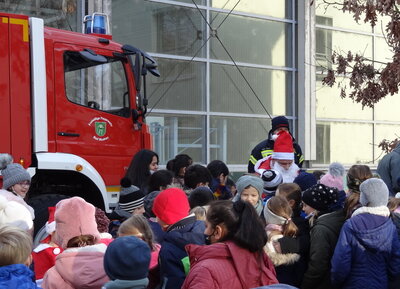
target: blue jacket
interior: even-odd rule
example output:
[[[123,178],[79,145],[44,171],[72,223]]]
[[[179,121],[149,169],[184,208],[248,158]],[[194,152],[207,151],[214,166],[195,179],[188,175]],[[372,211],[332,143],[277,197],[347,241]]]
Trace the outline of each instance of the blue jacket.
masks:
[[[400,178],[400,144],[398,144],[394,150],[388,154],[383,157],[378,164],[377,172],[381,178],[386,184],[388,188],[393,196],[397,191],[400,191],[400,186],[399,182]]]
[[[26,266],[22,264],[11,264],[13,265],[1,266],[0,269],[0,288],[15,289],[37,289],[36,283],[33,281],[34,273]]]
[[[345,289],[349,288],[359,288],[384,289],[388,288],[389,280],[393,280],[400,272],[400,242],[398,238],[395,226],[390,218],[373,214],[366,213],[362,213],[352,217],[346,221],[342,228],[336,248],[331,262],[332,266],[331,275],[332,282]]]
[[[195,217],[191,216],[180,221],[171,226],[167,231],[164,237],[159,254],[160,271],[162,283],[162,288],[173,289],[181,288],[182,285],[186,277],[185,269],[186,259],[188,262],[188,256],[184,246],[190,244],[205,245],[205,237],[204,235],[205,225],[204,221],[197,221]]]

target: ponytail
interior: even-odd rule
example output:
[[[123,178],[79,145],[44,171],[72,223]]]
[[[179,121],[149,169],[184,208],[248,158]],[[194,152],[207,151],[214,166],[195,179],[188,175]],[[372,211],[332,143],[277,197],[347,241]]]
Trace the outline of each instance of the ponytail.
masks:
[[[262,221],[254,208],[250,203],[239,200],[233,203],[232,201],[226,200],[219,200],[211,203],[207,213],[207,221],[214,227],[223,223],[227,229],[227,233],[223,241],[233,241],[235,244],[252,252],[262,252],[264,246],[267,240],[267,238]]]

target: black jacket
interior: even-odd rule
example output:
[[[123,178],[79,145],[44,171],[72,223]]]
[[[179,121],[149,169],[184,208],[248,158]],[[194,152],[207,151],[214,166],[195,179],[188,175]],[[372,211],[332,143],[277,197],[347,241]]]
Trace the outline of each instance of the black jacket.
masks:
[[[273,133],[269,132],[269,138],[261,142],[253,148],[253,149],[250,156],[248,166],[248,173],[254,173],[254,166],[257,162],[259,160],[272,154],[273,152],[274,144],[274,140],[270,139],[272,138],[272,134]],[[293,146],[295,153],[295,163],[301,168],[304,161],[304,157],[302,153],[301,147],[296,143],[294,137],[293,140]]]

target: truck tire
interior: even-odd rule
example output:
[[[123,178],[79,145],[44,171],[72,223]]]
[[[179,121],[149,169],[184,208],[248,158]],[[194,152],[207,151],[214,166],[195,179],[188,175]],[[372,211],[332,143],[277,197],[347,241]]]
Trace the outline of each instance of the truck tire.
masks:
[[[34,210],[35,215],[34,224],[34,235],[35,237],[38,232],[45,224],[48,220],[49,215],[48,212],[48,207],[51,207],[56,205],[59,201],[63,199],[70,198],[70,196],[57,194],[43,194],[45,195],[40,195],[31,199],[30,198],[27,202]]]

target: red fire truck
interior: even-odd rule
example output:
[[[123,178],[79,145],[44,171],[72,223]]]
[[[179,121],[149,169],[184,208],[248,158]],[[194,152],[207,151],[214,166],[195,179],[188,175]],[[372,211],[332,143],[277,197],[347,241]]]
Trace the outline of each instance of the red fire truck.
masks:
[[[144,121],[147,103],[145,92],[145,78],[148,71],[159,77],[156,62],[146,53],[129,45],[122,45],[112,41],[110,35],[85,34],[45,27],[42,19],[19,15],[0,13],[0,121],[2,138],[0,142],[0,153],[10,153],[16,162],[21,163],[32,174],[32,183],[29,193],[29,201],[35,209],[39,225],[43,224],[47,215],[47,206],[52,205],[65,196],[81,196],[96,206],[108,210],[118,202],[119,183],[132,157],[138,150],[151,147],[151,137]]]

